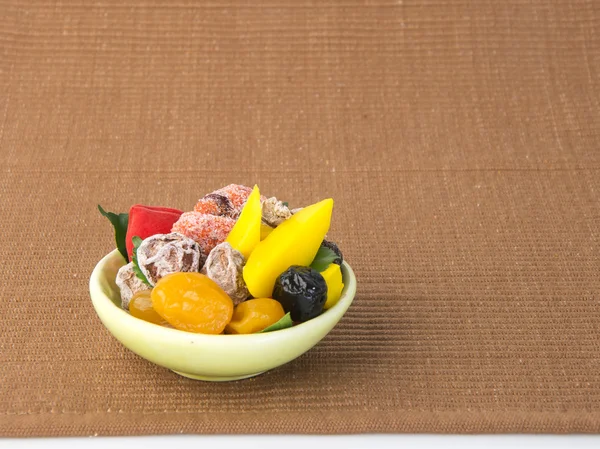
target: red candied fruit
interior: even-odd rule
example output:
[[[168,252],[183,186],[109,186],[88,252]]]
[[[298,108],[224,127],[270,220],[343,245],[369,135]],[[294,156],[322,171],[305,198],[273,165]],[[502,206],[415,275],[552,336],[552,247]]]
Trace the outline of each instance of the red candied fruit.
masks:
[[[252,191],[252,188],[246,186],[234,184],[231,184],[227,186],[217,190],[213,193],[224,196],[229,199],[235,209],[240,210],[243,206]]]
[[[235,224],[235,220],[229,217],[203,214],[194,211],[183,213],[179,219],[172,227],[172,232],[177,232],[186,236],[192,239],[198,243],[204,255],[207,256],[215,246],[225,241],[228,235]]]
[[[231,184],[206,195],[198,201],[194,208],[194,212],[213,215],[225,216],[237,219],[252,190],[250,187],[235,184]],[[267,198],[261,195],[261,203]]]
[[[194,208],[194,211],[200,213],[205,214],[225,216],[233,217],[234,211],[231,201],[227,197],[214,193],[212,193],[205,196],[198,201]]]

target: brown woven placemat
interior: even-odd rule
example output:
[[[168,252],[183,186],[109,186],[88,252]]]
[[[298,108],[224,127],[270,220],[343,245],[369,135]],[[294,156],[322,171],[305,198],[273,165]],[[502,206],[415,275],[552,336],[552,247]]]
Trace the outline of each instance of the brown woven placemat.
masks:
[[[1,0],[0,5],[0,427],[0,436],[192,433],[515,432],[598,432],[600,428],[600,211],[600,3],[594,0],[474,0],[189,2],[119,1],[28,2]],[[134,202],[191,209],[199,196],[231,182],[259,185],[263,191],[301,206],[331,195],[336,201],[332,238],[338,241],[357,274],[359,286],[355,302],[339,325],[316,348],[290,364],[250,380],[218,385],[188,380],[134,356],[107,333],[92,309],[86,285],[94,264],[112,248],[112,230],[95,206],[123,212]]]

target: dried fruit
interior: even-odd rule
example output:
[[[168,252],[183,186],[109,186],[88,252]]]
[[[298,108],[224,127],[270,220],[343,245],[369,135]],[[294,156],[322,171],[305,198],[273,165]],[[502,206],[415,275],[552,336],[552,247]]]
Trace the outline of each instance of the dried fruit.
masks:
[[[272,227],[276,227],[286,220],[292,216],[289,208],[283,202],[278,200],[274,196],[265,200],[262,204],[262,221]]]
[[[329,265],[325,270],[320,273],[323,277],[327,285],[327,297],[324,308],[326,310],[334,306],[339,301],[344,286],[341,269],[340,265],[339,265],[334,262]]]
[[[226,240],[234,249],[242,253],[245,258],[248,258],[256,246],[260,242],[261,222],[261,213],[260,192],[256,185],[248,198],[235,225],[229,234]]]
[[[300,266],[292,266],[278,277],[276,281],[272,297],[281,303],[285,312],[290,312],[292,320],[296,322],[304,322],[318,316],[322,311],[327,298],[327,285],[325,280],[319,272],[308,267]]]
[[[116,279],[116,283],[120,290],[121,298],[121,305],[124,310],[129,310],[129,304],[134,294],[145,290],[149,290],[149,287],[140,279],[135,275],[133,268],[133,263],[131,262],[119,268]]]
[[[232,319],[225,329],[225,333],[232,334],[249,334],[259,332],[280,320],[285,314],[282,305],[276,300],[269,298],[256,298],[241,303],[235,308]]]
[[[261,223],[260,238],[261,241],[265,239],[272,232],[274,228],[264,223]]]
[[[154,285],[163,277],[169,274],[177,272],[198,272],[202,266],[206,257],[202,253],[198,244],[193,240],[179,233],[170,233],[168,234],[159,234],[148,237],[141,244],[137,250],[137,261],[141,271],[149,282]]]
[[[152,235],[169,233],[173,225],[179,218],[183,212],[177,209],[139,205],[131,206],[129,213],[129,218],[125,243],[130,261],[132,258],[133,245],[132,240],[132,236],[138,236],[143,240]]]
[[[233,205],[229,199],[226,196],[214,193],[211,193],[206,195],[198,201],[194,208],[195,211],[204,214],[216,215],[233,217],[235,213]]]
[[[212,280],[200,273],[175,273],[166,276],[159,280],[151,293],[153,309],[174,327],[180,330],[197,333],[212,334],[221,334],[231,319],[233,312],[233,303],[230,297]]]
[[[242,254],[238,251],[233,249],[229,243],[223,242],[215,247],[210,253],[204,265],[202,272],[215,282],[228,294],[236,305],[248,298],[249,294],[248,290],[243,279],[242,272],[245,260]]]
[[[217,245],[224,242],[231,230],[235,224],[235,220],[228,217],[203,214],[196,212],[187,212],[182,214],[178,221],[172,226],[172,232],[177,232],[192,239],[199,244],[201,250],[204,255],[208,256],[211,250]]]
[[[244,204],[253,190],[243,185],[231,184],[206,195],[198,201],[194,208],[195,212],[206,214],[229,217],[234,219],[238,217]]]
[[[225,197],[230,201],[237,216],[241,210],[244,204],[250,195],[253,190],[249,187],[245,186],[236,184],[231,184],[213,192],[215,194],[221,195]]]
[[[333,199],[327,199],[305,208],[276,227],[267,238],[258,244],[248,259],[243,272],[244,279],[251,294],[255,297],[271,297],[276,279],[281,273],[292,265],[298,265],[307,266],[312,262],[330,226],[333,204]]]
[[[151,290],[144,290],[133,295],[129,304],[129,310],[131,315],[139,319],[152,323],[162,325],[167,324],[165,320],[156,312],[152,306]]]

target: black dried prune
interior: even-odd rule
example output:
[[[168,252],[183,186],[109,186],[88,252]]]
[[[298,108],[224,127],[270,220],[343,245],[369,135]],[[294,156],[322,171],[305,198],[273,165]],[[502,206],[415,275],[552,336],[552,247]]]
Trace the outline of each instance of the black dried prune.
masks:
[[[327,285],[322,275],[317,271],[309,267],[297,266],[292,266],[277,278],[273,293],[273,298],[280,302],[286,312],[290,312],[292,320],[296,322],[302,322],[307,321],[319,315],[322,311],[327,298]]]

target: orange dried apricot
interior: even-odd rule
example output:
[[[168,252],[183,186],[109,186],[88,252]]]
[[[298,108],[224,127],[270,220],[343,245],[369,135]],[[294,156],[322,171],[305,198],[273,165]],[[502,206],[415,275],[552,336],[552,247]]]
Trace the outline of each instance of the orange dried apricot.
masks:
[[[203,274],[190,272],[181,272],[168,275],[159,280],[152,291],[152,304],[157,313],[177,329],[190,332],[208,334],[221,334],[231,319],[233,312],[233,300],[222,290],[220,286]]]
[[[276,300],[269,298],[256,298],[238,304],[234,311],[232,319],[225,329],[225,333],[232,334],[249,334],[259,332],[278,321],[283,317],[285,313],[281,304]]]
[[[129,304],[129,310],[131,315],[139,319],[155,324],[164,324],[165,320],[155,311],[152,305],[151,290],[147,289],[134,294]]]

